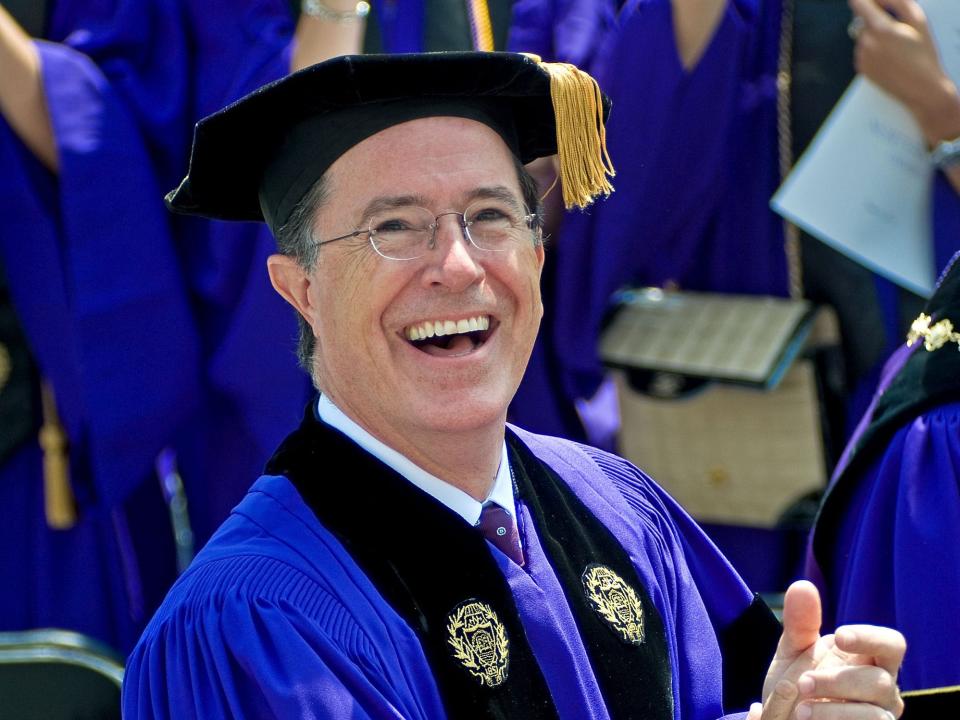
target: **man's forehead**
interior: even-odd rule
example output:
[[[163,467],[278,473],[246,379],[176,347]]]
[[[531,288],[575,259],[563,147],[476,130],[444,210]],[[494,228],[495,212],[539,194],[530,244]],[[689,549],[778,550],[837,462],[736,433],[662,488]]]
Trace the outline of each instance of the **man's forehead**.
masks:
[[[375,195],[389,198],[418,197],[426,199],[441,194],[467,196],[493,195],[506,189],[514,193],[519,192],[516,168],[519,162],[499,134],[481,122],[464,118],[443,116],[412,120],[383,130],[357,144],[335,161],[328,172],[331,190],[360,188],[368,197]]]

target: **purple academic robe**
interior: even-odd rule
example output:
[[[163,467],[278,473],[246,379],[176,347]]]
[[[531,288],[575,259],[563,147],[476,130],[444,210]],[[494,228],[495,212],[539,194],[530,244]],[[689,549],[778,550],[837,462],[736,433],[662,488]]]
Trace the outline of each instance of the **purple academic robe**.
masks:
[[[418,635],[382,595],[348,549],[316,516],[287,476],[262,476],[173,589],[129,659],[124,687],[125,718],[285,717],[418,719],[446,717],[436,681]],[[694,522],[642,472],[623,460],[581,445],[515,430],[519,438],[539,460],[549,466],[622,546],[663,620],[674,700],[672,716],[678,720],[714,720],[723,715],[721,635],[751,604],[752,594]],[[518,512],[526,565],[521,568],[488,541],[484,542],[516,605],[523,630],[561,718],[608,718],[606,706],[569,605],[543,547],[543,528],[536,527],[529,506],[521,501]],[[363,528],[362,508],[351,507],[356,521]],[[437,583],[443,583],[443,568],[437,567]]]
[[[61,164],[56,178],[44,169],[0,118],[1,193],[0,254],[16,311],[42,375],[51,382],[70,446],[71,478],[80,513],[75,529],[52,531],[44,522],[42,460],[36,441],[28,443],[0,469],[2,501],[16,520],[3,525],[2,545],[24,550],[5,554],[0,562],[2,630],[57,626],[88,633],[126,652],[176,575],[170,518],[153,468],[159,452],[173,448],[184,481],[197,542],[203,542],[247,489],[232,478],[258,472],[295,417],[278,408],[299,406],[308,395],[309,383],[292,354],[296,326],[291,313],[268,284],[264,259],[275,245],[262,226],[216,227],[182,221],[166,212],[162,195],[178,183],[187,158],[192,121],[287,71],[293,24],[286,2],[250,2],[239,12],[236,3],[181,3],[177,0],[62,0],[52,5],[47,42],[38,42],[45,90]],[[290,352],[262,353],[263,341]]]
[[[199,383],[198,344],[162,198],[186,145],[185,49],[176,3],[128,0],[94,3],[57,1],[48,25],[50,42],[38,42],[45,92],[61,167],[56,178],[42,167],[0,118],[0,261],[8,278],[12,301],[41,374],[50,382],[70,445],[70,477],[80,516],[75,528],[52,531],[44,521],[41,453],[35,441],[28,441],[0,470],[0,503],[6,510],[0,533],[1,621],[3,630],[55,625],[91,634],[119,648],[129,647],[174,574],[170,548],[168,515],[157,485],[142,486],[153,474],[154,459],[195,405]],[[140,559],[151,564],[150,576],[140,574]]]
[[[928,353],[921,342],[912,347],[901,346],[888,361],[877,392],[840,461],[811,537],[807,563],[808,574],[820,585],[825,609],[825,627],[858,622],[893,626],[905,634],[908,650],[897,682],[908,692],[953,688],[952,709],[960,708],[960,659],[956,650],[960,629],[955,600],[960,590],[960,549],[956,540],[960,531],[960,358],[953,343]],[[957,254],[925,310],[936,322],[946,318],[960,326],[960,258]],[[939,693],[926,700],[947,702],[949,693]]]

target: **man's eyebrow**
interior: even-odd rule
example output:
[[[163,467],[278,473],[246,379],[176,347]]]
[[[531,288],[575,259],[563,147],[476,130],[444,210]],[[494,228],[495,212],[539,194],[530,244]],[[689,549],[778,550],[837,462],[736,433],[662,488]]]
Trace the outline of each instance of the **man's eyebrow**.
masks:
[[[419,195],[406,195],[402,196],[379,196],[370,201],[364,209],[360,221],[361,225],[365,224],[374,216],[384,211],[403,207],[418,206],[424,206],[424,198]]]
[[[484,199],[499,200],[513,205],[519,209],[524,206],[515,193],[507,187],[498,185],[478,188],[468,193],[466,197],[468,202],[478,199]]]
[[[397,196],[380,196],[373,199],[367,204],[362,213],[360,220],[361,226],[369,222],[371,218],[382,212],[398,208],[416,206],[427,207],[428,203],[423,195],[399,195]],[[519,208],[523,208],[523,203],[517,198],[516,193],[505,186],[498,185],[478,188],[465,193],[465,205],[477,199],[489,199],[502,201]]]

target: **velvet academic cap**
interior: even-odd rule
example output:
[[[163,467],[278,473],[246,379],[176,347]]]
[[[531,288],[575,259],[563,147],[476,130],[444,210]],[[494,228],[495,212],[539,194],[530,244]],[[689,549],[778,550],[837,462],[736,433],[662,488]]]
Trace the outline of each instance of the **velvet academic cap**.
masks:
[[[606,176],[614,173],[605,149],[604,122],[610,106],[591,77],[571,65],[541,62],[534,56],[510,53],[454,52],[393,55],[341,56],[313,66],[262,87],[196,125],[188,176],[165,199],[173,212],[226,220],[266,221],[275,234],[288,220],[297,203],[332,164],[350,148],[383,129],[414,119],[438,116],[467,117],[484,123],[496,130],[523,164],[559,152],[564,199],[568,207],[588,205],[595,196],[613,191]]]

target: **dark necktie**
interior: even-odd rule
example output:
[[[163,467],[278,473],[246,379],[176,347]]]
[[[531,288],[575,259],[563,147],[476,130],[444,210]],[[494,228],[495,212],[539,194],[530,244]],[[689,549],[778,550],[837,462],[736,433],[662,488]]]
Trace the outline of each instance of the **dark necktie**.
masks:
[[[485,537],[518,565],[522,567],[524,562],[516,519],[496,503],[490,502],[484,505],[477,526]]]

